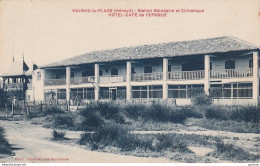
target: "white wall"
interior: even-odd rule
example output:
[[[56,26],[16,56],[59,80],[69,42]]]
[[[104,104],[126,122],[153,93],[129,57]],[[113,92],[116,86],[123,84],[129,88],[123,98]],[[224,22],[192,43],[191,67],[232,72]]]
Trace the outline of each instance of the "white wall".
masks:
[[[36,100],[36,101],[40,100],[44,100],[44,93],[43,89],[44,85],[44,74],[43,69],[37,69],[33,71],[32,76],[32,93],[31,100]],[[37,80],[37,73],[40,72],[41,74],[41,79],[39,80]]]

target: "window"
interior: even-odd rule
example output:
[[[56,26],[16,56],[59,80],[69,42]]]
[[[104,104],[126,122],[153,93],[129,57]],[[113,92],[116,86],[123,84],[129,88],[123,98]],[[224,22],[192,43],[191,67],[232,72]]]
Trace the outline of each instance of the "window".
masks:
[[[168,98],[190,98],[196,93],[203,92],[203,89],[204,85],[169,85],[168,88]]]
[[[210,64],[210,70],[212,70],[213,63],[211,61]]]
[[[250,59],[249,62],[249,68],[253,68],[253,59]]]
[[[71,72],[71,78],[74,78],[74,72]]]
[[[57,99],[66,99],[66,90],[64,89],[59,89],[57,92]]]
[[[225,61],[225,69],[235,69],[235,61],[233,60],[229,60]]]
[[[37,72],[37,81],[40,81],[41,79],[41,72]]]
[[[99,70],[99,76],[103,76],[103,70]]]
[[[92,69],[88,69],[90,70],[86,70],[82,72],[82,77],[90,76],[94,76],[94,70]]]
[[[232,99],[233,98],[237,99],[240,98],[252,98],[252,83],[231,83],[227,84],[221,84],[211,85],[210,91],[210,95],[214,98]]]
[[[144,69],[144,73],[152,73],[152,66],[145,66]]]
[[[118,74],[118,68],[113,67],[111,70],[111,76],[117,76]]]
[[[171,65],[168,65],[168,72],[171,72]]]
[[[132,93],[132,98],[162,98],[162,87],[161,85],[155,86],[133,86],[131,91]]]
[[[133,67],[131,67],[131,74],[134,74],[135,72],[135,68]]]

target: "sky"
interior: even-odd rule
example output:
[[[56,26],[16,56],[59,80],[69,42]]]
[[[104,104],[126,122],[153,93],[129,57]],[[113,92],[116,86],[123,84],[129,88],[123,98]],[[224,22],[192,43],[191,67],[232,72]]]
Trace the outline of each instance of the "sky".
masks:
[[[33,62],[39,66],[93,51],[131,46],[197,39],[222,36],[233,36],[254,44],[260,46],[260,0],[137,0],[83,0],[17,0],[0,0],[0,74],[4,73],[8,68],[12,62],[13,54],[16,61],[22,60],[23,54],[28,65],[31,67]],[[135,10],[140,9],[195,9],[204,10],[204,13],[184,13],[180,12],[168,13],[166,17],[109,17],[107,13],[98,13],[72,12],[72,9],[131,9]]]

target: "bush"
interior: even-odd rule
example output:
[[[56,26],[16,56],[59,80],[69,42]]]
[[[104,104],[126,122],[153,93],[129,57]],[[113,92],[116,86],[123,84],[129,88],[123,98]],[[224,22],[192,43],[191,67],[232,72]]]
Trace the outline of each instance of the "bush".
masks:
[[[256,106],[239,106],[241,107],[236,107],[236,108],[231,110],[230,113],[230,119],[236,120],[237,121],[241,121],[250,122],[258,124],[259,123],[260,115],[260,111],[258,107]]]
[[[66,114],[59,114],[54,116],[54,119],[53,124],[55,127],[59,127],[72,128],[74,127],[73,116],[72,114],[68,113]]]
[[[250,153],[243,150],[242,148],[236,147],[232,144],[226,144],[221,141],[216,144],[217,151],[212,155],[216,157],[222,157],[220,158],[230,160],[237,161],[235,160],[242,161],[244,160],[249,161],[254,161],[259,159],[259,155],[255,155],[251,154]]]
[[[80,123],[76,125],[77,127],[77,129],[86,131],[89,130],[91,131],[92,130],[96,129],[105,123],[104,122],[104,121],[100,114],[100,113],[93,109],[89,109],[91,108],[89,106],[88,109],[86,108],[82,110],[80,110],[79,114],[76,115],[76,117],[79,122],[77,123]]]
[[[184,123],[185,120],[190,117],[199,118],[203,117],[202,116],[202,114],[196,111],[193,107],[187,106],[175,107],[171,107],[165,106],[161,104],[155,103],[157,104],[153,104],[147,109],[146,109],[143,115],[143,118],[146,120],[152,120],[160,122],[167,122],[180,123]]]
[[[66,113],[64,111],[59,108],[55,106],[51,106],[53,107],[50,107],[46,109],[44,109],[43,114],[46,115],[48,115],[61,114]]]
[[[12,153],[12,148],[10,144],[8,142],[5,136],[5,132],[3,128],[1,126],[0,129],[0,154],[11,155]]]
[[[175,134],[158,134],[156,137],[156,139],[153,146],[156,151],[168,150],[182,152],[187,152],[191,153],[192,152],[188,149],[187,145],[181,137],[177,137],[177,135]]]
[[[198,93],[194,94],[192,98],[191,99],[192,103],[195,105],[211,105],[213,101],[211,97],[203,92],[204,93],[200,92],[202,93]]]
[[[146,107],[144,104],[129,104],[125,107],[125,111],[127,115],[127,116],[135,120],[139,120],[137,119],[142,116],[144,111],[145,111]]]
[[[225,120],[229,119],[229,114],[226,108],[225,110],[224,107],[220,106],[209,106],[211,107],[207,107],[205,111],[205,117],[209,119],[218,119]]]
[[[60,141],[68,138],[65,137],[66,133],[64,132],[59,131],[61,132],[59,132],[55,130],[53,130],[52,135],[53,136],[52,140],[55,141]]]

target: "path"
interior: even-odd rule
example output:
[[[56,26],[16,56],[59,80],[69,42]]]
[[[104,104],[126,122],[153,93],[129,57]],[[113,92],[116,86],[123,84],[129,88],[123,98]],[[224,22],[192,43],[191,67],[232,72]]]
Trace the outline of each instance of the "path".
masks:
[[[77,163],[81,162],[86,163],[93,163],[102,162],[109,163],[130,162],[134,163],[155,162],[173,162],[167,159],[159,158],[152,158],[142,157],[126,156],[120,155],[101,152],[97,152],[84,149],[83,146],[77,146],[67,145],[51,141],[51,132],[52,130],[44,128],[39,125],[34,125],[27,121],[0,121],[0,125],[6,130],[6,134],[10,144],[11,144],[16,148],[22,148],[14,151],[16,155],[4,159],[0,159],[0,163],[6,162],[10,163],[14,163],[43,162],[60,162],[67,163],[65,162],[73,163]],[[51,161],[51,158],[56,159]],[[78,137],[78,135],[73,136]],[[74,132],[78,134],[80,133]]]

